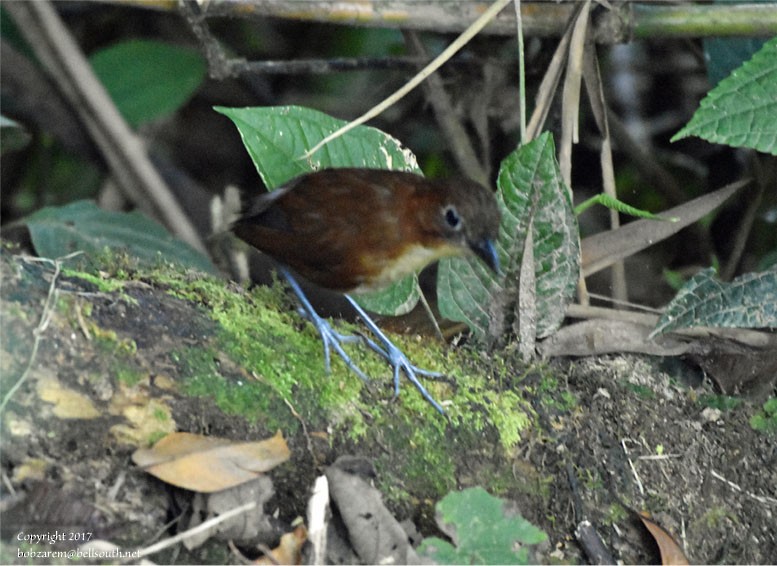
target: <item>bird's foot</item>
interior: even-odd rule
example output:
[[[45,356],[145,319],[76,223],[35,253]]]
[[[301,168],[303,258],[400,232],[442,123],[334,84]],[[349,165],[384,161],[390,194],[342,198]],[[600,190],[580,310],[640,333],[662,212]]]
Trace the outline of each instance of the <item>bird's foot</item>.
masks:
[[[405,354],[381,331],[377,325],[358,303],[349,295],[345,295],[370,330],[377,338],[381,345],[365,337],[364,340],[369,347],[386,359],[393,369],[394,397],[398,396],[400,387],[400,371],[404,372],[407,377],[424,397],[440,414],[445,415],[444,409],[431,395],[419,380],[418,375],[436,378],[443,377],[440,373],[419,368],[411,363]]]
[[[331,324],[317,313],[292,275],[286,268],[280,268],[290,286],[302,305],[298,310],[300,314],[315,326],[321,338],[324,350],[325,366],[327,373],[331,373],[331,359],[330,350],[334,350],[343,360],[348,368],[365,381],[369,380],[365,373],[357,366],[343,348],[343,344],[365,341],[364,337],[360,336],[342,334],[333,329]]]
[[[364,337],[356,335],[348,335],[342,334],[333,329],[330,323],[318,315],[314,312],[309,313],[305,311],[305,316],[316,328],[321,338],[324,348],[325,366],[327,373],[331,373],[330,352],[330,348],[334,350],[341,358],[349,369],[358,375],[364,381],[370,380],[364,373],[353,361],[343,348],[342,345],[347,343],[364,342]]]
[[[380,345],[366,336],[343,335],[334,330],[330,323],[317,314],[297,282],[287,269],[281,268],[282,272],[302,306],[300,313],[315,326],[323,342],[326,370],[330,373],[330,350],[334,350],[343,360],[347,366],[363,380],[368,381],[369,379],[344,350],[342,345],[346,343],[363,342],[388,361],[393,369],[394,397],[398,396],[400,387],[400,372],[402,371],[421,394],[440,414],[445,415],[443,408],[431,395],[419,380],[418,375],[429,377],[442,377],[439,373],[426,370],[414,366],[400,349],[390,341],[377,325],[358,303],[348,295],[344,295],[356,310],[366,325],[379,341]]]

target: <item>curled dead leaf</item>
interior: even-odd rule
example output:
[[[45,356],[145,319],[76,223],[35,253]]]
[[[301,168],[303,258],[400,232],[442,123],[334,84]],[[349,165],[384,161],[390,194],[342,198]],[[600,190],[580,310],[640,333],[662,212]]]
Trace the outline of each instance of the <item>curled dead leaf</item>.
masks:
[[[637,513],[644,526],[650,533],[656,542],[660,552],[662,565],[668,565],[687,566],[689,562],[680,545],[670,533],[656,522],[641,513]]]
[[[132,457],[134,463],[159,479],[175,486],[202,493],[212,493],[236,486],[251,480],[272,469],[289,459],[290,451],[280,431],[274,437],[262,441],[237,443],[229,439],[206,436],[183,432],[169,434],[155,444],[153,448],[136,450]]]

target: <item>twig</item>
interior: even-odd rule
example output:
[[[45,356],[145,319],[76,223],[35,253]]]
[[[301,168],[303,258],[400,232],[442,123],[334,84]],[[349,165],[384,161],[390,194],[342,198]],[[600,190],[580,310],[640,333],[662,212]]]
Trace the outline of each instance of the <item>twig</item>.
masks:
[[[590,14],[591,0],[584,0],[580,11],[577,15],[572,28],[564,84],[562,90],[562,128],[558,159],[562,178],[572,198],[571,167],[572,148],[573,144],[578,143],[579,133],[580,92],[581,88],[585,47]]]
[[[626,439],[621,439],[621,443],[623,451],[626,456],[631,470],[634,477],[639,490],[640,494],[644,496],[645,492],[644,487],[638,474],[631,458],[629,455],[629,452],[626,446]]]
[[[732,489],[744,495],[757,501],[762,504],[769,505],[777,505],[777,499],[766,496],[759,496],[743,490],[739,485],[725,478],[714,470],[711,470],[710,473],[713,477],[726,484]]]
[[[251,501],[205,521],[198,525],[174,536],[142,549],[138,550],[137,554],[133,554],[132,559],[135,560],[155,553],[208,530],[214,526],[226,521],[238,515],[254,509],[257,505],[257,501]]]
[[[385,28],[398,28],[457,33],[466,28],[482,7],[483,1],[457,1],[455,10],[449,8],[450,2],[435,0],[316,0],[305,2],[305,10],[300,9],[300,1],[282,2],[275,0],[212,0],[203,4],[209,17],[282,18],[298,21],[312,21]],[[648,2],[617,2],[617,8],[603,13],[595,22],[595,37],[598,43],[610,44],[627,41],[633,38],[747,36],[754,37],[773,36],[777,30],[777,14],[770,3],[742,2],[733,7],[726,4],[675,4],[667,0]],[[546,0],[531,2],[531,6],[523,7],[524,32],[526,36],[557,37],[562,34],[571,11],[579,4],[578,0]],[[487,34],[508,36],[515,34],[515,19],[513,13],[505,13],[491,22],[483,31]],[[109,0],[114,3],[144,8],[174,10],[177,3],[142,0]]]
[[[133,203],[148,214],[161,219],[172,232],[201,252],[206,252],[201,239],[190,221],[150,160],[142,141],[129,127],[95,74],[78,45],[50,2],[43,0],[35,2],[13,2],[5,5],[25,38],[54,81],[72,106],[102,154],[122,190]]]
[[[377,116],[402,98],[441,66],[465,45],[495,17],[511,0],[495,0],[493,4],[436,58],[402,87],[393,94],[361,116],[345,125],[326,137],[300,157],[300,159],[308,159],[326,144],[358,126]]]
[[[707,338],[711,336],[727,340],[732,340],[751,347],[761,349],[772,349],[777,348],[777,337],[772,333],[742,328],[704,327],[695,327],[674,330],[671,334],[694,338]],[[659,319],[657,315],[610,309],[603,307],[588,306],[573,304],[567,307],[566,316],[571,318],[584,319],[593,319],[600,318],[608,320],[620,320],[639,324],[650,327],[655,327]]]
[[[489,186],[489,175],[483,164],[478,159],[474,148],[465,128],[457,118],[455,110],[439,75],[434,74],[429,76],[425,85],[429,100],[433,108],[435,117],[463,173],[477,182],[485,186]],[[406,43],[413,54],[423,59],[428,59],[428,55],[424,46],[416,32],[407,31],[403,32]]]
[[[720,276],[723,281],[730,281],[733,277],[740,262],[760,207],[762,202],[767,183],[773,182],[777,168],[771,167],[772,171],[764,171],[764,165],[771,162],[771,158],[762,161],[757,155],[753,155],[750,161],[754,168],[755,187],[745,194],[748,198],[747,204],[737,228],[734,232],[732,250],[727,261],[721,270]]]
[[[35,362],[42,337],[50,322],[54,301],[57,294],[56,283],[61,271],[62,262],[82,254],[84,252],[78,251],[53,260],[48,258],[38,258],[28,257],[24,258],[25,261],[47,263],[54,265],[54,271],[40,320],[37,326],[33,331],[34,339],[32,349],[27,364],[20,377],[5,395],[0,405],[0,414],[4,410],[7,404],[28,377],[31,370]]]
[[[308,431],[306,423],[300,414],[296,410],[290,401],[280,394],[280,392],[276,390],[276,391],[283,400],[291,412],[291,413],[301,424],[306,441],[307,448],[315,465],[319,467],[320,463],[315,455],[311,438]]]
[[[550,109],[552,101],[557,91],[565,62],[568,55],[573,26],[582,8],[582,4],[578,4],[567,23],[566,30],[562,36],[540,84],[537,90],[535,108],[529,121],[524,143],[530,141],[538,136],[542,129]]]
[[[525,72],[525,57],[523,27],[524,26],[521,8],[521,0],[514,0],[516,19],[519,73],[519,110],[520,114],[519,121],[519,128],[521,144],[527,143],[530,141],[527,137],[526,116],[526,95]]]

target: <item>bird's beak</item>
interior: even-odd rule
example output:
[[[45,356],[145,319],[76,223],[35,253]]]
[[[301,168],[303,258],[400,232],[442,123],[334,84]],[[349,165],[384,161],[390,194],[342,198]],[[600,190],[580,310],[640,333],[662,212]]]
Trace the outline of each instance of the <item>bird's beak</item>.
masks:
[[[490,239],[483,239],[483,240],[470,244],[472,251],[487,264],[488,267],[497,275],[502,275],[498,254],[494,242]]]

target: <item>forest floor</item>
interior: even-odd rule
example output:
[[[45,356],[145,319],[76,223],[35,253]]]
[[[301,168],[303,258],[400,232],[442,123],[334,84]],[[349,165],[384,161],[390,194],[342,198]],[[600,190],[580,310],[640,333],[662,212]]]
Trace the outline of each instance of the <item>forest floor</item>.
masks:
[[[259,373],[225,345],[224,318],[212,314],[225,299],[257,303],[264,295],[249,294],[236,285],[219,282],[217,298],[199,277],[138,274],[116,285],[65,271],[53,282],[58,289],[47,326],[36,333],[52,282],[52,266],[28,261],[2,251],[2,394],[23,374],[25,379],[2,412],[2,563],[46,563],[22,558],[22,551],[77,545],[78,540],[35,546],[21,534],[35,532],[85,532],[129,550],[141,548],[177,530],[169,525],[189,503],[187,492],[167,486],[131,463],[132,452],[171,431],[188,431],[242,441],[271,437],[280,427],[291,449],[291,461],[269,472],[275,493],[263,508],[281,533],[297,516],[304,516],[311,486],[322,470],[343,455],[356,455],[374,464],[374,483],[397,520],[412,520],[422,536],[441,536],[434,519],[434,505],[447,491],[477,486],[512,502],[524,517],[548,534],[548,541],[536,549],[532,559],[545,563],[582,563],[588,560],[575,538],[576,527],[584,518],[591,522],[614,557],[626,563],[648,563],[657,559],[656,545],[633,512],[644,512],[678,539],[691,563],[772,563],[777,555],[777,447],[775,436],[752,428],[750,419],[761,407],[717,396],[710,383],[683,364],[644,356],[606,356],[574,360],[557,360],[527,369],[508,356],[466,354],[493,396],[450,410],[450,422],[435,414],[406,383],[398,400],[392,402],[390,378],[376,377],[368,388],[346,370],[326,378],[319,366],[313,378],[337,382],[339,391],[352,391],[365,403],[333,401],[316,412],[314,394],[295,384],[274,403],[258,395],[240,399],[234,393]],[[150,557],[157,563],[236,562],[225,544],[214,537],[197,549],[174,548]],[[506,425],[485,409],[509,389],[518,408]],[[310,342],[310,350],[321,356],[314,332],[299,332],[307,325],[291,310],[281,322]],[[293,358],[280,339],[271,346],[287,361]],[[274,417],[251,418],[258,408]],[[270,325],[270,316],[255,325]],[[33,355],[31,371],[23,373]]]

